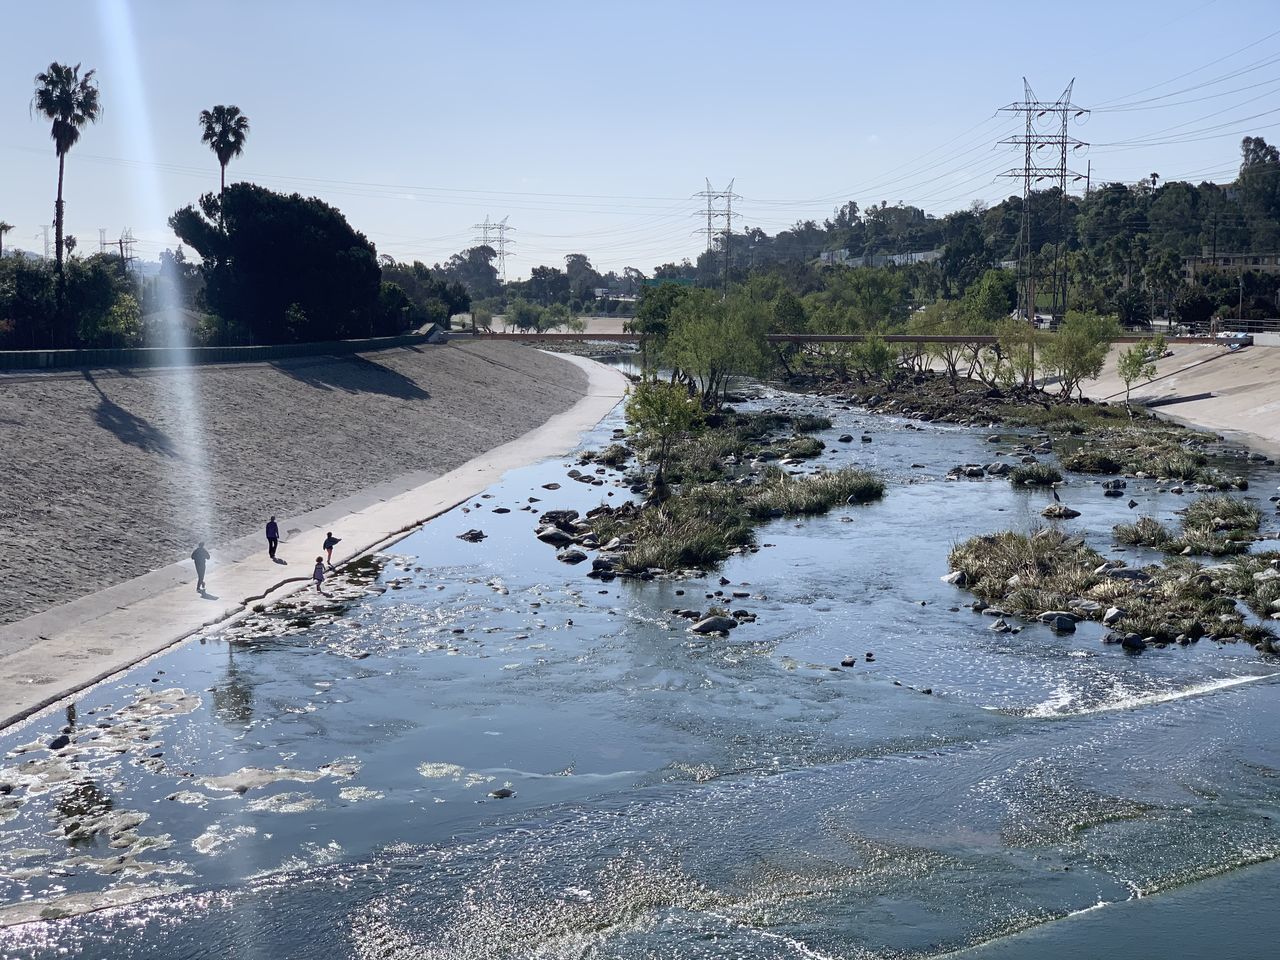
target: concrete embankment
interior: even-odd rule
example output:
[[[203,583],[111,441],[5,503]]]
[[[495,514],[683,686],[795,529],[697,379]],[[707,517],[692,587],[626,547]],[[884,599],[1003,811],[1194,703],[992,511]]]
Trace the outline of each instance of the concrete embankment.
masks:
[[[1172,343],[1173,356],[1159,360],[1155,380],[1134,384],[1131,394],[1132,403],[1160,402],[1155,409],[1159,415],[1230,436],[1249,446],[1280,456],[1280,347],[1256,346],[1230,351],[1218,345],[1188,345]],[[1092,398],[1123,402],[1126,390],[1116,371],[1117,356],[1127,346],[1114,347],[1100,378],[1085,384],[1085,393]]]
[[[77,457],[76,440],[95,450],[110,480],[78,498],[64,485],[66,503],[80,505],[80,513],[33,512],[27,538],[47,537],[56,561],[35,555],[26,569],[44,572],[45,598],[60,587],[76,599],[0,628],[0,727],[171,645],[203,627],[235,615],[250,601],[276,598],[305,584],[326,529],[343,538],[333,557],[336,565],[368,552],[487,488],[507,470],[574,447],[581,432],[599,421],[619,400],[626,386],[620,373],[587,360],[556,357],[526,348],[487,344],[442,348],[411,356],[381,354],[307,367],[312,380],[323,375],[331,392],[335,381],[358,374],[362,388],[324,399],[336,410],[273,408],[279,388],[298,373],[242,367],[222,371],[201,385],[201,396],[233,375],[240,397],[223,399],[218,429],[209,423],[209,460],[216,490],[239,490],[241,497],[227,499],[215,527],[232,532],[213,539],[207,595],[194,592],[191,561],[165,556],[143,575],[124,579],[125,563],[94,568],[101,557],[92,542],[115,537],[114,555],[135,569],[159,551],[156,536],[182,537],[182,521],[166,522],[161,512],[173,482],[160,474],[183,469],[180,451],[144,450],[156,462],[144,470],[133,445],[91,417],[90,421],[115,439],[95,437],[79,415],[61,441],[46,437],[63,461]],[[101,573],[115,584],[88,596],[75,577],[60,580],[46,572],[60,564]],[[279,564],[270,561],[258,526],[269,513],[278,515],[283,535]],[[25,568],[13,554],[4,560],[6,600]],[[0,383],[2,391],[58,391],[52,382]],[[59,523],[110,523],[106,530],[60,532]],[[238,430],[250,447],[225,447],[228,435]],[[254,532],[238,531],[229,515],[244,517]],[[120,486],[106,506],[100,499],[111,482]],[[133,383],[100,402],[118,403]],[[63,413],[73,414],[78,405],[64,400]]]
[[[99,370],[0,376],[0,448],[5,452],[0,507],[0,623],[10,622],[188,557],[197,539],[207,539],[213,548],[259,530],[271,513],[279,516],[282,534],[299,526],[292,519],[384,482],[407,489],[527,432],[580,399],[588,378],[565,360],[515,345],[468,343],[418,348],[407,347],[342,358],[327,357],[193,368]],[[181,402],[189,395],[194,430]]]

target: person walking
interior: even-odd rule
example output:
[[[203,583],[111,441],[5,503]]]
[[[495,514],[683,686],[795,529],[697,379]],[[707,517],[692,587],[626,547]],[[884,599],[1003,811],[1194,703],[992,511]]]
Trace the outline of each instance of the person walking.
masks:
[[[200,541],[190,556],[194,563],[197,576],[197,592],[201,594],[205,593],[205,582],[206,566],[207,562],[210,558],[210,554],[205,547],[203,541]]]
[[[275,515],[272,515],[266,525],[266,537],[268,544],[270,558],[274,560],[279,541],[279,530]]]
[[[323,543],[323,547],[329,566],[332,567],[332,552],[334,547],[341,542],[341,538],[336,538],[330,530],[327,534]]]
[[[323,593],[322,585],[325,578],[325,565],[323,557],[318,556],[313,570],[312,579],[314,580],[317,590]]]

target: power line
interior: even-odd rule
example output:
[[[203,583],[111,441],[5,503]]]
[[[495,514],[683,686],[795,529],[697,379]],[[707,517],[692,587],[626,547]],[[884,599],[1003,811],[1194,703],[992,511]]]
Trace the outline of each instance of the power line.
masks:
[[[705,181],[705,189],[695,194],[693,198],[700,198],[706,201],[705,211],[699,211],[696,215],[705,215],[706,226],[694,232],[706,235],[708,257],[713,253],[713,242],[716,237],[720,237],[724,256],[722,283],[724,289],[727,293],[730,258],[730,239],[732,232],[732,223],[734,216],[742,216],[733,212],[732,207],[733,200],[742,198],[733,191],[735,181],[731,179],[725,190],[717,190],[712,187],[708,177]],[[723,219],[723,227],[716,226],[716,222]],[[717,202],[723,202],[723,209],[718,208]]]
[[[504,216],[501,221],[493,222],[487,214],[484,223],[473,225],[473,229],[480,231],[480,236],[474,237],[475,241],[494,250],[497,256],[501,278],[506,281],[506,257],[516,255],[507,251],[507,245],[515,242],[507,238],[507,233],[516,229],[507,223],[509,216]]]

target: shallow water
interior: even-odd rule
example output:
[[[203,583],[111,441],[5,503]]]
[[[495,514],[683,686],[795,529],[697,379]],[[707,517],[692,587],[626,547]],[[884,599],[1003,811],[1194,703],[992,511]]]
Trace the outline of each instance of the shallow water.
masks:
[[[1228,947],[1232,957],[1270,956],[1280,927],[1261,903],[1280,875],[1280,748],[1274,743],[1280,664],[1245,647],[1204,643],[1126,655],[1089,625],[1064,638],[1034,625],[1015,635],[990,632],[991,619],[958,608],[969,596],[942,583],[948,546],[977,532],[1036,525],[1048,494],[1013,490],[1006,480],[943,481],[951,464],[995,458],[983,432],[870,417],[825,403],[836,422],[821,462],[867,464],[891,479],[884,502],[761,528],[761,548],[698,580],[598,583],[531,537],[536,511],[619,501],[626,488],[572,483],[561,460],[514,472],[482,497],[402,541],[372,569],[350,577],[326,612],[279,611],[203,637],[82,696],[72,717],[53,712],[2,736],[0,830],[0,921],[77,913],[0,929],[0,957],[810,957],[1192,955]],[[1084,513],[1072,526],[1106,552],[1112,524],[1145,511],[1166,519],[1188,499],[1130,481],[1136,511],[1077,476],[1061,495]],[[671,608],[709,606],[717,589],[760,617],[723,639],[695,637]],[[1275,470],[1247,470],[1274,530]],[[66,725],[72,742],[56,753],[45,748]],[[477,526],[489,536],[476,545],[455,536]],[[614,417],[584,442],[607,444]],[[874,442],[835,443],[844,430]],[[771,402],[825,405],[780,395]]]

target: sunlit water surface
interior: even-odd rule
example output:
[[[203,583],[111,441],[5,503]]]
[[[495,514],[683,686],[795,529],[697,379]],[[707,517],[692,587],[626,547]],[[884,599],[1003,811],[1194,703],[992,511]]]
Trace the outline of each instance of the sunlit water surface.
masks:
[[[1005,480],[945,482],[951,464],[995,459],[984,433],[869,416],[831,403],[774,395],[768,402],[827,412],[837,421],[821,463],[869,465],[890,479],[884,502],[761,528],[759,549],[698,580],[598,583],[532,538],[536,511],[621,501],[625,486],[573,483],[558,460],[520,471],[348,577],[326,609],[276,611],[207,635],[86,694],[76,705],[4,734],[0,805],[0,897],[7,921],[74,913],[0,930],[0,956],[409,958],[894,957],[1185,956],[1222,949],[1234,957],[1272,956],[1280,924],[1266,905],[1280,873],[1277,663],[1242,645],[1198,644],[1130,655],[1102,643],[1094,624],[1062,637],[1036,625],[1009,635],[961,605],[970,597],[942,582],[949,545],[980,531],[1037,526],[1047,494],[1014,490]],[[1106,553],[1112,524],[1146,512],[1166,519],[1188,499],[1131,481],[1136,511],[1078,476],[1062,495],[1084,513],[1071,525]],[[717,603],[759,614],[725,639],[695,637],[671,610]],[[1248,473],[1274,530],[1275,471]],[[616,414],[584,441],[598,449],[619,423]],[[455,538],[472,527],[488,534],[478,545]],[[45,748],[67,726],[69,747]]]

